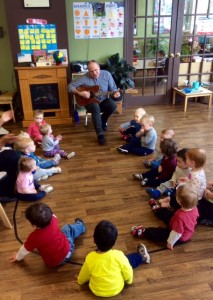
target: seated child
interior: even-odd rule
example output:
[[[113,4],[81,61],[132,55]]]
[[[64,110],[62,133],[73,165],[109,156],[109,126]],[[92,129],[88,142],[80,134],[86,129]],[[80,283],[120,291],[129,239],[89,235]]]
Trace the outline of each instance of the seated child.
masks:
[[[178,185],[179,181],[178,182],[179,178],[186,177],[189,175],[190,169],[187,165],[186,162],[186,153],[188,149],[187,148],[183,148],[177,152],[177,165],[171,179],[168,181],[161,183],[156,189],[150,188],[146,188],[146,192],[154,199],[156,199],[160,197],[162,195],[166,193],[167,193],[167,195],[171,194],[174,190],[174,188]],[[156,201],[149,202],[153,204],[156,203],[154,202]]]
[[[150,168],[158,167],[160,164],[163,157],[163,155],[160,151],[156,151],[153,156],[153,157],[149,159],[144,161],[144,163],[145,167]],[[173,129],[163,129],[160,136],[160,142],[164,139],[174,139],[174,133]]]
[[[177,145],[175,141],[170,139],[165,139],[160,142],[160,149],[164,156],[159,167],[156,167],[147,172],[143,173],[138,173],[133,175],[134,178],[141,181],[141,186],[147,185],[152,187],[156,187],[160,185],[162,183],[171,179],[172,175],[174,172],[176,167],[177,161],[176,157],[177,149]]]
[[[198,207],[199,215],[198,223],[203,224],[201,225],[213,226],[213,183],[212,181],[208,183],[207,188],[203,197],[198,203]]]
[[[35,145],[32,139],[28,137],[25,135],[20,135],[14,145],[14,149],[15,149],[18,156],[21,157],[29,157],[34,159],[38,168],[37,169],[34,173],[33,175],[34,179],[38,181],[47,179],[48,177],[54,175],[52,174],[56,174],[61,173],[61,168],[59,167],[51,167],[58,164],[60,159],[60,155],[56,156],[51,160],[44,159],[38,156],[35,156],[34,153],[36,149]]]
[[[142,225],[133,226],[131,230],[132,235],[136,237],[140,237],[148,239],[154,241],[158,242],[167,241],[167,249],[173,250],[174,245],[178,243],[184,243],[190,240],[194,234],[195,226],[197,223],[197,219],[199,215],[197,207],[197,193],[193,190],[191,186],[185,184],[178,187],[177,192],[177,200],[181,207],[176,211],[174,215],[170,214],[168,217],[167,213],[162,220],[164,220],[168,226],[167,228],[159,227],[147,227],[147,228]],[[163,216],[163,212],[167,208],[161,208]]]
[[[37,203],[29,206],[25,211],[25,217],[31,224],[34,228],[34,231],[30,233],[27,239],[24,243],[20,248],[18,252],[13,254],[10,259],[11,262],[19,261],[23,259],[29,253],[36,249],[38,251],[46,265],[50,267],[57,267],[62,265],[68,262],[73,254],[74,250],[74,242],[77,237],[84,233],[86,229],[83,221],[79,218],[76,219],[74,224],[67,224],[60,229],[58,221],[56,217],[52,212],[49,206],[43,203]]]
[[[126,256],[122,251],[112,249],[116,241],[118,233],[115,225],[108,221],[101,221],[96,226],[94,232],[94,241],[97,247],[95,251],[90,252],[87,256],[78,276],[78,283],[81,285],[88,282],[91,290],[96,296],[103,297],[111,297],[120,293],[124,287],[125,284],[131,284],[133,280],[133,271],[132,269],[144,263],[150,263],[150,257],[144,244],[138,244],[138,252]]]
[[[145,114],[140,120],[141,129],[137,132],[135,137],[130,140],[129,144],[126,144],[118,147],[117,149],[120,153],[129,154],[127,153],[132,153],[138,155],[148,155],[154,152],[157,140],[157,135],[156,131],[153,126],[154,124],[154,117],[151,115]]]
[[[26,201],[34,201],[42,199],[46,194],[46,193],[50,193],[54,189],[49,185],[45,185],[41,186],[35,182],[34,181],[32,172],[33,173],[37,169],[35,160],[29,157],[22,157],[24,158],[20,158],[19,165],[19,170],[16,182],[17,198]]]
[[[42,141],[42,145],[44,156],[49,157],[53,157],[57,154],[59,154],[61,157],[69,159],[75,156],[75,152],[66,153],[65,151],[60,149],[59,145],[59,141],[62,140],[62,136],[60,135],[59,135],[56,137],[54,137],[52,133],[52,129],[51,125],[47,124],[40,126],[40,132],[42,135],[43,136]]]
[[[44,114],[42,110],[35,110],[34,113],[34,120],[29,126],[27,130],[28,133],[31,138],[32,138],[36,145],[37,145],[42,142],[42,136],[39,130],[41,125],[46,124],[45,120],[42,118],[44,118]]]
[[[146,114],[146,112],[143,108],[139,108],[135,110],[134,115],[134,119],[129,122],[124,123],[119,126],[119,130],[122,138],[127,141],[130,141],[131,138],[136,136],[134,135],[141,129],[140,120],[142,116]]]
[[[206,154],[204,150],[199,148],[193,148],[186,151],[186,164],[191,170],[188,176],[186,177],[179,178],[179,185],[183,183],[187,183],[186,184],[191,186],[193,190],[197,193],[198,199],[198,201],[202,199],[206,188],[206,179],[205,172],[203,168],[205,164],[206,160]],[[168,197],[159,200],[160,205],[164,207],[174,207],[172,208],[177,209],[180,207],[176,200],[176,193],[175,189],[174,192]]]

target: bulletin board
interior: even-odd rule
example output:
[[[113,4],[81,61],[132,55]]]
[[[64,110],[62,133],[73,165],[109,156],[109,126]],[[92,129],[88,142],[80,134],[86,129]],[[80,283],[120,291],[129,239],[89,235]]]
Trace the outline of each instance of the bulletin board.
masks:
[[[20,46],[21,53],[26,54],[33,54],[34,49],[35,50],[56,50],[58,49],[57,42],[56,29],[56,25],[54,24],[48,24],[44,25],[18,25],[18,31]]]
[[[124,2],[73,2],[74,27],[75,39],[87,39],[110,38],[116,38],[124,36]]]

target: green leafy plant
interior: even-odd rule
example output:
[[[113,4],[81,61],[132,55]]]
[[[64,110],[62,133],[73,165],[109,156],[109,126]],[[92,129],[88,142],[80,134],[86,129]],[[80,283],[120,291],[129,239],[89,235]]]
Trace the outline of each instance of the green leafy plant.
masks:
[[[134,88],[135,86],[134,82],[131,78],[129,74],[137,70],[134,67],[127,63],[125,59],[120,57],[119,53],[116,53],[107,59],[106,66],[107,64],[107,69],[112,75],[118,88],[119,88],[123,91],[124,91],[129,88]]]

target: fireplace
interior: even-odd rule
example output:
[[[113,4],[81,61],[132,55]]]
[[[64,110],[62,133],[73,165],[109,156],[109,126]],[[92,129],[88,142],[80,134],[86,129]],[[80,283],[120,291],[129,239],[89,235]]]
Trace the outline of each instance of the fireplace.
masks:
[[[60,66],[40,67],[18,67],[14,68],[18,71],[19,84],[24,115],[24,119],[22,123],[24,127],[29,126],[33,119],[33,110],[40,109],[44,111],[45,120],[51,124],[72,124],[72,117],[70,116],[69,103],[67,89],[67,69],[65,65]]]
[[[55,109],[59,109],[60,107],[59,99],[58,84],[31,84],[30,87],[32,106],[33,110],[39,109],[42,110]]]

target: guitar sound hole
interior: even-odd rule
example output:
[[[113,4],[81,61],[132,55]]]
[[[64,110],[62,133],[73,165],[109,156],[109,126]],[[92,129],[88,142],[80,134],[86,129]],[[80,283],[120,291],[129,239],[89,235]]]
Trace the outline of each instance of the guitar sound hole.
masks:
[[[94,98],[95,96],[96,95],[92,92],[90,92],[90,98]]]

